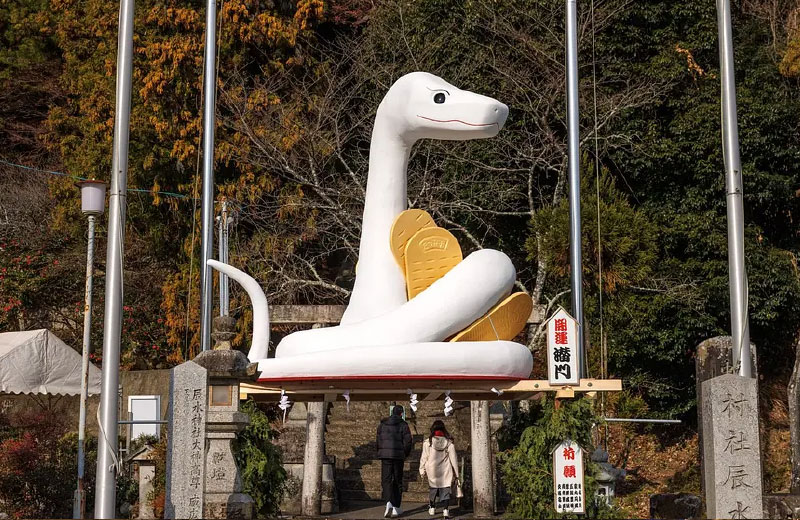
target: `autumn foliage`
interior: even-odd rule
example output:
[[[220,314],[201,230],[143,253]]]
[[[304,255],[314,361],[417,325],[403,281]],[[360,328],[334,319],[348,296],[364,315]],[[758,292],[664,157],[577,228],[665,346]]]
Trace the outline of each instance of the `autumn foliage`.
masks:
[[[73,492],[76,481],[77,449],[77,435],[68,431],[62,420],[50,411],[40,410],[27,412],[10,417],[0,414],[0,481],[0,502],[14,518],[71,518]],[[86,489],[91,500],[93,496],[94,470],[96,443],[95,438],[89,438],[86,445],[87,451],[86,467],[87,485]]]

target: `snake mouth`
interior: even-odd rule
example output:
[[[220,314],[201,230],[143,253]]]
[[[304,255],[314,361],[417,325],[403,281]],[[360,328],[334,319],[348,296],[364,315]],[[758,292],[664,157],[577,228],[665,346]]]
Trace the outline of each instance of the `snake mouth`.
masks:
[[[481,123],[472,123],[457,119],[441,120],[419,115],[416,117],[423,119],[434,122],[441,123],[459,123],[467,126],[474,127],[484,127],[495,126],[500,129],[499,123],[497,122],[479,124]]]

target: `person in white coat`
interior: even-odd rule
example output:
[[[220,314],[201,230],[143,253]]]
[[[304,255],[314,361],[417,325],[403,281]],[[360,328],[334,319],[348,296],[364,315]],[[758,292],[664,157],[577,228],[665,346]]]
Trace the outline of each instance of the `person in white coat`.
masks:
[[[423,447],[420,462],[419,471],[422,476],[427,476],[429,487],[429,515],[434,516],[436,511],[437,501],[442,505],[444,518],[449,518],[449,502],[451,494],[451,487],[458,474],[458,466],[456,450],[452,437],[441,420],[436,420],[431,426],[429,438],[423,442]]]

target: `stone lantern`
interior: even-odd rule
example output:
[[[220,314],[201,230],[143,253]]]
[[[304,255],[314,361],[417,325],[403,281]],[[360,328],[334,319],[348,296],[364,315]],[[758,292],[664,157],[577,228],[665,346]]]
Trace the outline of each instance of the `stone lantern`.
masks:
[[[255,365],[251,365],[245,355],[237,350],[217,349],[201,352],[193,361],[207,370],[208,382],[208,401],[206,429],[206,438],[204,518],[235,518],[248,519],[254,517],[254,503],[251,497],[242,493],[241,477],[234,458],[232,443],[236,437],[249,423],[249,417],[244,413],[239,411],[239,386],[241,381],[251,379],[255,372]]]
[[[608,453],[600,448],[598,448],[591,454],[591,460],[596,463],[598,470],[594,477],[598,485],[596,493],[596,499],[598,503],[603,502],[608,505],[612,505],[615,494],[616,483],[620,478],[624,478],[626,473],[624,469],[618,469],[608,462],[609,457]]]
[[[251,519],[254,515],[254,500],[242,492],[242,481],[234,456],[232,443],[249,422],[249,417],[239,410],[239,387],[241,382],[255,378],[257,365],[251,363],[242,352],[230,349],[230,341],[235,320],[224,317],[218,319],[217,344],[214,350],[204,351],[192,360],[184,363],[173,369],[171,387],[170,429],[167,468],[167,495],[165,507],[165,518],[212,518]]]

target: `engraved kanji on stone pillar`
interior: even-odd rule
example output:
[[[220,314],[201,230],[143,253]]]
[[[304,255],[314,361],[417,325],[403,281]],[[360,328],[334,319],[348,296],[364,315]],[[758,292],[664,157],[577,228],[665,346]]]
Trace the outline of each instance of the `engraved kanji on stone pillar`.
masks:
[[[704,473],[707,514],[707,518],[721,518],[742,519],[763,517],[762,498],[762,475],[760,455],[757,390],[757,380],[736,375],[724,375],[702,382],[703,449],[705,458]]]

